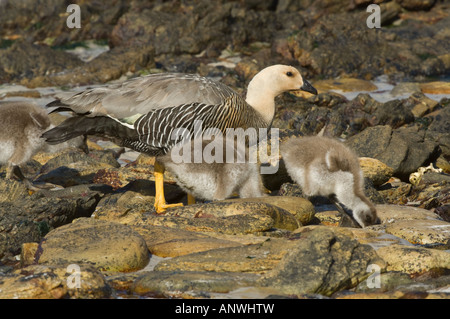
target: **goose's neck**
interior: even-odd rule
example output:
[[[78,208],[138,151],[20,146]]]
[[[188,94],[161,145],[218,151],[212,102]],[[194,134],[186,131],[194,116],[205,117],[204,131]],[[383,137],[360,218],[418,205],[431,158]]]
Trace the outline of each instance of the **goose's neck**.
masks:
[[[274,92],[273,88],[269,87],[262,79],[255,77],[249,84],[247,89],[246,102],[251,106],[259,113],[266,123],[271,123],[273,119],[275,112],[275,103],[274,98],[280,93]]]

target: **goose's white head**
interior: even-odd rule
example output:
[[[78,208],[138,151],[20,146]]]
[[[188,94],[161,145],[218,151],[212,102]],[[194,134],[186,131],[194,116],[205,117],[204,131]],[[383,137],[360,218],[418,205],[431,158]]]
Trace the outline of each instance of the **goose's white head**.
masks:
[[[255,75],[253,79],[249,82],[246,99],[246,102],[256,109],[269,122],[273,119],[274,113],[274,100],[276,96],[288,91],[302,90],[316,95],[317,91],[308,81],[304,80],[299,71],[294,67],[286,65],[273,65],[265,68]]]

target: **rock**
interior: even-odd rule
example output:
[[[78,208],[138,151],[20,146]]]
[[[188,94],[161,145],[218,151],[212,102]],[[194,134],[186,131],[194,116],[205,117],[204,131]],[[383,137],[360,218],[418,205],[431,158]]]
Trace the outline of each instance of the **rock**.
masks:
[[[338,227],[341,224],[343,216],[335,209],[333,210],[321,210],[317,211],[315,217],[317,218],[321,225]]]
[[[431,8],[435,3],[437,1],[433,0],[396,0],[404,9],[411,10],[427,10]]]
[[[205,204],[198,204],[181,207],[173,208],[167,211],[164,217],[176,216],[180,218],[184,218],[191,226],[198,225],[197,227],[216,227],[222,224],[225,229],[217,229],[216,231],[228,233],[234,233],[232,232],[242,233],[269,230],[272,227],[290,230],[294,230],[301,226],[300,222],[290,213],[286,210],[278,206],[273,205],[258,198],[248,198],[244,199],[219,201]],[[264,221],[267,220],[262,216],[268,216],[273,221],[268,224]],[[246,226],[245,221],[250,222],[255,219],[256,225],[251,223]],[[227,221],[231,223],[227,227]],[[235,227],[229,228],[232,224]],[[243,224],[238,224],[240,220]],[[237,225],[238,229],[234,229]],[[268,229],[269,224],[271,225]]]
[[[391,91],[390,94],[393,96],[410,95],[416,93],[421,92],[420,84],[419,83],[409,82],[400,82],[402,83],[398,83]]]
[[[445,205],[438,207],[434,210],[436,214],[440,217],[445,221],[450,222],[450,205]]]
[[[425,137],[425,132],[419,131],[417,127],[404,127],[393,131],[390,126],[375,126],[366,129],[360,133],[347,139],[346,144],[354,150],[361,157],[369,157],[378,159],[394,170],[393,175],[398,177],[405,181],[408,181],[409,175],[425,164],[436,160],[439,155],[439,146],[435,143]]]
[[[310,232],[316,230],[323,230],[330,231],[338,235],[342,235],[358,241],[362,244],[368,244],[375,240],[379,239],[380,237],[385,235],[391,239],[395,237],[391,235],[387,235],[382,231],[373,226],[364,228],[346,227],[326,227],[322,225],[309,225],[298,229],[292,233],[290,238],[294,238],[298,239]]]
[[[18,181],[4,178],[0,178],[0,203],[5,202],[12,202],[24,199],[30,195],[26,186],[23,182]]]
[[[100,185],[82,185],[61,190],[49,191],[40,191],[18,201],[0,203],[0,210],[2,213],[0,216],[0,258],[16,255],[19,253],[23,243],[30,242],[38,242],[52,229],[71,222],[74,218],[90,216],[106,190]]]
[[[414,282],[407,273],[392,271],[387,272],[379,274],[379,287],[374,287],[366,284],[368,282],[361,282],[355,289],[356,292],[366,292],[377,293],[384,292],[392,290],[397,290],[399,286],[403,286]]]
[[[296,184],[288,183],[284,183],[279,190],[278,195],[289,197],[300,197],[305,198],[312,203],[314,208],[317,210],[321,210],[323,206],[332,206],[334,210],[336,208],[331,201],[326,197],[320,196],[316,196],[308,197],[304,195],[300,186]],[[372,181],[368,178],[364,178],[364,192],[367,197],[375,204],[382,204],[387,203],[382,196],[374,187]],[[313,221],[315,216],[313,218],[308,220],[307,224]]]
[[[274,225],[274,221],[270,216],[257,213],[240,214],[223,217],[215,217],[212,215],[203,215],[200,208],[200,213],[196,216],[187,217],[171,216],[160,216],[150,215],[146,216],[148,224],[156,226],[162,226],[199,232],[217,232],[227,234],[247,234],[263,232],[271,230]],[[193,207],[187,207],[192,211]]]
[[[211,237],[201,233],[189,231],[181,229],[175,229],[167,227],[157,226],[142,225],[140,226],[130,226],[145,239],[147,246],[151,254],[161,257],[173,257],[220,248],[242,246],[239,242]]]
[[[30,78],[38,76],[47,76],[51,74],[55,74],[83,64],[83,62],[74,56],[66,52],[53,50],[46,46],[33,44],[26,41],[16,41],[12,46],[4,50],[0,50],[0,64],[2,69],[6,75],[2,82],[17,82],[28,77]]]
[[[30,79],[26,78],[21,81],[21,84],[31,88],[47,86],[60,86],[64,85],[77,86],[93,83],[105,83],[119,78],[123,75],[130,71],[138,71],[144,68],[150,68],[154,66],[153,53],[153,47],[146,45],[136,45],[131,48],[125,47],[114,48],[106,52],[101,54],[97,57],[89,62],[77,67],[69,68],[64,72],[49,75],[49,76],[40,75]]]
[[[332,205],[321,205],[318,207],[318,211],[315,216],[315,220],[313,224],[318,224],[326,226],[340,227],[349,228],[354,228],[358,227],[354,221],[346,214],[340,213],[335,206],[331,204]]]
[[[420,247],[397,245],[393,245],[379,248],[377,251],[378,255],[386,261],[387,264],[386,271],[401,271],[415,276],[430,272],[437,274],[447,271],[450,267],[450,253],[445,251]]]
[[[408,203],[408,197],[410,194],[412,187],[411,183],[398,182],[392,183],[388,182],[378,191],[384,199],[385,199],[386,203],[397,205],[404,205]]]
[[[21,252],[20,256],[21,266],[23,267],[29,265],[35,264],[35,257],[39,247],[39,244],[36,242],[33,242],[29,243],[23,243]]]
[[[283,183],[280,188],[278,192],[278,196],[297,197],[305,197],[301,188],[299,185],[291,182],[292,183],[287,182],[289,183]]]
[[[447,106],[441,109],[426,115],[424,118],[431,122],[428,127],[426,133],[426,138],[438,143],[442,151],[442,155],[446,158],[450,158],[450,107]]]
[[[76,268],[70,269],[68,265],[61,266],[49,265],[33,265],[13,271],[1,276],[2,283],[0,291],[0,299],[64,299],[68,298],[81,299],[110,298],[113,294],[112,290],[101,273],[92,266],[81,264]],[[79,274],[79,278],[75,277]]]
[[[315,211],[312,203],[308,200],[303,198],[292,196],[267,196],[256,199],[259,202],[270,204],[281,208],[287,211],[293,215],[302,225],[306,225],[313,219]],[[242,203],[247,202],[252,199],[239,198],[241,199],[231,199],[225,201],[227,202],[237,202]]]
[[[408,198],[409,202],[415,206],[420,208],[431,209],[439,207],[445,205],[449,203],[450,183],[450,177],[449,175],[433,172],[427,172],[420,177],[418,183],[412,187],[411,191]]]
[[[256,274],[248,273],[224,272],[207,272],[185,271],[178,272],[166,271],[154,271],[152,272],[147,272],[138,277],[134,282],[131,289],[135,294],[162,298],[177,298],[189,296],[193,297],[208,296],[212,293],[227,293],[236,289],[255,285],[260,276]]]
[[[414,121],[414,116],[412,112],[408,108],[406,104],[403,100],[392,100],[385,103],[380,104],[375,110],[372,114],[373,118],[372,123],[374,125],[388,125],[394,129],[398,128],[406,124],[410,123]]]
[[[155,49],[155,55],[188,54],[192,55],[205,51],[210,55],[215,55],[226,47],[226,43],[233,43],[237,48],[256,41],[266,41],[271,34],[270,29],[274,28],[275,18],[271,11],[261,11],[248,8],[244,4],[224,3],[212,4],[205,1],[187,9],[179,4],[169,4],[153,6],[146,6],[139,8],[142,4],[135,4],[133,9],[121,16],[111,34],[111,41],[113,46],[129,46],[134,43],[161,43]],[[223,22],[232,19],[232,24]],[[180,9],[185,13],[181,16],[179,15]]]
[[[430,211],[425,209],[407,206],[395,205],[377,205],[377,214],[382,224],[390,224],[396,222],[407,220],[433,220],[438,221],[438,216],[434,213]]]
[[[426,114],[434,111],[439,106],[439,102],[436,101],[426,96],[422,93],[413,93],[409,98],[405,100],[405,104],[411,111],[415,118],[423,117]]]
[[[396,2],[394,1],[390,1],[392,2],[382,3],[380,5],[381,16],[380,18],[381,26],[389,25],[397,19],[399,14],[400,14],[402,9],[400,5]]]
[[[396,291],[382,292],[377,292],[355,293],[349,294],[337,297],[336,299],[359,299],[357,300],[364,299],[448,299],[447,294],[445,293],[430,293],[419,291],[406,292],[400,291],[394,290]]]
[[[307,100],[300,103],[296,103],[288,108],[279,110],[275,117],[274,124],[284,129],[295,129],[301,135],[315,135],[319,134],[332,137],[351,137],[370,127],[386,125],[394,129],[399,128],[414,121],[414,116],[411,110],[413,106],[423,101],[425,102],[426,97],[417,101],[412,105],[413,101],[407,100],[394,100],[383,103],[376,100],[366,93],[360,93],[353,100],[349,101],[343,97],[339,98],[326,93],[322,93]],[[364,155],[367,157],[374,157],[369,155]]]
[[[71,41],[82,41],[86,39],[94,39],[99,40],[106,39],[117,19],[128,6],[116,0],[110,1],[99,1],[95,3],[79,3],[81,13],[81,28],[68,28],[66,22],[70,14],[67,10],[67,4],[51,0],[45,2],[45,6],[41,6],[35,2],[27,0],[12,6],[3,6],[0,10],[0,14],[8,18],[1,21],[0,28],[2,31],[2,35],[10,35],[19,38],[26,38],[34,42],[44,43],[53,46],[59,46],[60,51],[61,49],[75,45]],[[28,29],[27,26],[34,26]],[[99,12],[103,13],[99,17]]]
[[[377,264],[381,269],[385,267],[384,263],[377,255],[374,249],[366,245],[361,245],[357,241],[324,228],[325,229],[317,229],[305,234],[297,242],[296,246],[289,251],[270,273],[265,274],[260,283],[264,286],[276,287],[286,294],[295,294],[316,293],[329,296],[337,291],[353,287],[368,277],[367,267],[372,264]]]
[[[385,183],[389,180],[393,173],[393,169],[382,162],[376,159],[365,157],[360,157],[359,161],[364,177],[369,178],[375,186],[379,186]]]
[[[45,182],[58,185],[65,187],[81,184],[88,184],[93,183],[94,174],[101,169],[113,167],[118,168],[120,165],[114,157],[112,153],[107,151],[95,151],[87,154],[77,149],[66,149],[47,161],[45,165],[43,165],[38,176],[35,180],[37,182]]]
[[[105,221],[88,218],[77,219],[77,220],[71,224],[62,226],[52,231],[45,236],[41,242],[38,250],[40,255],[36,259],[39,264],[59,263],[68,264],[88,263],[93,265],[98,269],[104,271],[119,271],[123,272],[132,271],[144,268],[147,264],[149,260],[149,255],[147,246],[143,238],[129,227],[124,225]]]
[[[281,260],[282,256],[288,252],[294,246],[293,241],[273,238],[258,244],[252,244],[245,246],[222,248],[176,257],[159,262],[155,267],[155,271],[199,271],[230,272],[263,273],[274,268],[277,263]]]
[[[440,169],[442,169],[443,172],[447,174],[450,174],[450,162],[445,159],[444,156],[441,155],[437,160],[436,163],[436,167]]]
[[[425,219],[427,220],[419,219],[409,220],[398,221],[388,224],[385,229],[386,232],[401,238],[405,239],[411,243],[433,248],[442,247],[446,247],[443,249],[450,249],[450,223],[444,221]]]

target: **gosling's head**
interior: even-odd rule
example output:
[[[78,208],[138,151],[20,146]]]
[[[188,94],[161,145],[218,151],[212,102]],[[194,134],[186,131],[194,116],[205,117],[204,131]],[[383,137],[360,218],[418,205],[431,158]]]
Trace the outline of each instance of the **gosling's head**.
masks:
[[[362,202],[352,209],[353,216],[360,226],[364,228],[365,227],[376,224],[380,223],[379,219],[377,216],[376,210],[373,204],[367,201],[362,201]]]

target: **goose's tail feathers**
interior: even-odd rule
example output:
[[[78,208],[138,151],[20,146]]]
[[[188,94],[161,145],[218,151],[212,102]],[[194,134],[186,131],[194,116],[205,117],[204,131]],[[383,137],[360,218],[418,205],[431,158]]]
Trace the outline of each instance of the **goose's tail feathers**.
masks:
[[[75,116],[70,118],[69,118],[56,127],[44,133],[41,137],[45,138],[47,143],[52,144],[58,144],[82,135],[93,135],[106,137],[119,142],[127,140],[134,140],[138,139],[137,132],[129,127],[119,124],[121,123],[108,117],[93,117]]]

